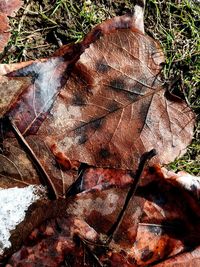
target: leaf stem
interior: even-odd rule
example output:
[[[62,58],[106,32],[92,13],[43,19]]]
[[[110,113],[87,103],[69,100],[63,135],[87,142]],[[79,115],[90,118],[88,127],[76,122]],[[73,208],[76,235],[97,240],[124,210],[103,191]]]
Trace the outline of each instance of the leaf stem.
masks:
[[[152,150],[143,154],[140,160],[140,162],[137,170],[135,174],[134,182],[132,183],[130,188],[128,192],[125,200],[124,205],[120,213],[119,214],[117,219],[110,229],[107,234],[108,237],[106,241],[106,244],[109,244],[111,241],[114,235],[118,229],[123,219],[127,208],[131,199],[132,198],[133,198],[135,194],[140,181],[141,175],[145,166],[147,162],[148,161],[157,154],[155,149],[152,149]]]
[[[39,176],[41,184],[47,187],[49,199],[53,200],[58,199],[58,194],[51,179],[42,165],[37,157],[34,152],[29,145],[11,118],[7,117],[8,119],[8,121],[16,137],[19,142],[23,146],[24,150],[30,158],[32,163],[33,163],[39,174]]]

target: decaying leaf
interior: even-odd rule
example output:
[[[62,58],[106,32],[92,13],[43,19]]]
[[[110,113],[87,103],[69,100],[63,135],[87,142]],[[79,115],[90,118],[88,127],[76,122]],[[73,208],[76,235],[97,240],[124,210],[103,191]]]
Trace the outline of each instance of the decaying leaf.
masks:
[[[187,184],[184,177],[189,175],[169,173],[158,165],[168,163],[184,153],[192,138],[194,123],[194,114],[184,101],[171,94],[164,87],[160,74],[164,57],[159,44],[150,37],[144,34],[143,11],[142,1],[138,1],[133,14],[113,18],[95,27],[81,43],[62,47],[51,58],[10,65],[1,65],[0,104],[0,187],[9,189],[16,186],[22,188],[32,185],[46,184],[50,199],[43,199],[30,206],[24,220],[17,225],[11,236],[11,248],[2,252],[2,256],[7,257],[20,248],[8,261],[8,266],[32,266],[36,264],[46,266],[103,266],[146,266],[168,260],[171,265],[172,256],[179,261],[178,254],[188,252],[199,245],[200,237],[197,233],[200,226],[199,193],[199,179],[193,176]],[[143,173],[140,163],[144,162],[144,154],[155,149],[157,153]],[[189,262],[195,254],[190,253]]]
[[[22,5],[22,1],[20,0],[1,0],[0,5],[0,12],[1,12],[9,16],[14,16],[15,14]]]
[[[8,41],[10,37],[10,32],[9,22],[7,16],[11,16],[14,17],[15,15],[15,14],[21,6],[22,5],[22,1],[18,0],[1,0],[0,3],[0,22],[1,20],[0,29],[0,52],[2,52]]]
[[[1,86],[0,95],[0,119],[16,102],[16,101],[22,92],[27,88],[29,83],[30,83],[30,79],[29,77],[17,78],[12,78],[4,76],[0,76],[0,88]]]
[[[0,12],[0,18],[1,22],[0,29],[0,52],[2,52],[8,41],[10,36],[10,33],[8,32],[10,28],[9,29],[8,19],[6,15],[6,14]]]
[[[21,69],[15,71],[7,75],[11,77],[32,76],[32,84],[17,101],[15,107],[7,114],[14,122],[39,160],[58,189],[60,195],[68,187],[72,180],[63,187],[63,180],[69,179],[69,175],[65,178],[66,172],[60,173],[60,162],[81,162],[96,166],[136,170],[141,155],[153,148],[157,149],[158,155],[153,162],[168,163],[183,154],[192,137],[194,121],[194,114],[183,101],[175,97],[170,96],[163,87],[159,75],[161,68],[160,64],[164,60],[162,52],[157,42],[143,34],[141,25],[136,23],[135,16],[125,16],[117,17],[98,26],[89,34],[82,43],[64,49],[65,53],[46,61],[33,63]],[[53,153],[55,146],[58,153]],[[62,155],[62,159],[58,159],[58,155]],[[56,158],[58,164],[54,163]]]
[[[114,185],[114,179],[111,171],[107,173],[107,179],[111,179],[112,183],[106,187],[102,186],[100,190],[94,185],[89,189],[78,194],[67,202],[65,218],[63,217],[48,221],[32,232],[22,249],[12,256],[10,262],[12,267],[18,264],[25,267],[27,263],[32,264],[43,261],[43,264],[51,264],[51,266],[58,266],[69,260],[71,266],[83,266],[86,250],[88,247],[90,250],[90,257],[95,254],[103,266],[116,266],[116,262],[122,266],[144,266],[173,257],[199,244],[200,238],[197,233],[200,225],[200,210],[197,212],[190,209],[190,203],[185,197],[185,192],[168,182],[169,176],[166,180],[159,166],[150,169],[146,169],[143,175],[142,182],[137,191],[136,196],[132,199],[123,219],[111,242],[108,244],[104,243],[106,236],[116,219],[125,200],[129,186],[124,180],[124,186],[119,185],[117,177]],[[94,174],[94,180],[97,180],[97,176],[101,177],[100,170],[96,169],[98,174]],[[190,262],[196,252],[190,254]],[[87,266],[97,266],[86,262]],[[187,193],[188,198],[195,199]],[[143,181],[150,181],[144,185]],[[88,169],[86,176],[91,172]]]

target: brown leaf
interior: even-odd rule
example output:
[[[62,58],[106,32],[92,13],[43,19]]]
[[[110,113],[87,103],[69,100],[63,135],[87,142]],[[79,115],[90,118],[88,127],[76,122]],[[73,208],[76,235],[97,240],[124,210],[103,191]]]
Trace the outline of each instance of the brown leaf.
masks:
[[[31,80],[29,77],[19,78],[12,78],[4,76],[0,76],[0,119],[16,102],[16,101],[20,95],[28,86],[31,82]]]
[[[48,146],[56,145],[68,158],[96,166],[129,169],[136,169],[140,156],[154,147],[158,153],[157,159],[153,162],[168,163],[184,153],[186,147],[192,140],[194,121],[194,114],[184,102],[177,98],[171,98],[166,94],[159,77],[159,73],[161,69],[160,64],[163,60],[163,55],[158,44],[149,37],[137,31],[128,29],[124,30],[116,30],[109,34],[102,35],[99,40],[95,41],[81,56],[75,65],[66,86],[62,89],[48,117],[38,131],[38,137],[45,141]]]
[[[22,5],[23,4],[21,0],[1,0],[0,5],[0,12],[1,12],[9,16],[12,16],[13,17],[18,10]]]
[[[191,267],[195,267],[200,265],[200,247],[197,247],[197,248],[191,251],[187,252],[184,253],[171,258],[161,263],[154,265],[156,267],[186,267],[190,266]]]
[[[0,52],[2,52],[8,41],[10,37],[9,29],[10,31],[10,29],[7,16],[11,16],[14,17],[15,15],[15,14],[21,6],[22,5],[22,1],[18,0],[1,0],[0,3],[0,22],[1,20],[0,29]]]
[[[88,34],[82,43],[64,47],[55,53],[54,57],[39,61],[19,64],[0,68],[7,77],[3,79],[11,85],[17,77],[22,82],[10,96],[3,95],[2,114],[9,117],[9,124],[4,116],[1,123],[1,145],[0,164],[1,186],[5,189],[16,185],[22,187],[28,184],[45,184],[43,175],[50,181],[60,197],[65,196],[66,190],[70,197],[67,201],[63,200],[49,201],[42,206],[36,206],[31,208],[27,218],[13,233],[13,252],[20,246],[21,242],[25,242],[23,248],[13,255],[9,261],[12,266],[34,264],[57,266],[69,262],[71,266],[95,266],[94,260],[98,266],[108,265],[113,266],[146,266],[184,252],[189,247],[199,246],[200,238],[197,234],[200,223],[200,211],[196,196],[185,190],[185,186],[172,176],[163,174],[164,170],[157,166],[145,169],[139,188],[127,207],[118,227],[114,230],[111,242],[106,242],[127,200],[127,193],[132,186],[141,155],[153,148],[157,150],[158,156],[150,163],[168,163],[183,154],[192,137],[194,122],[194,114],[184,101],[172,95],[163,88],[160,76],[161,64],[165,59],[158,43],[144,34],[142,13],[140,7],[134,14],[114,18],[101,24]],[[32,232],[27,241],[25,239],[29,232],[46,218],[47,221]],[[23,81],[24,77],[32,78],[27,87]],[[60,215],[59,219],[47,220]],[[86,254],[91,255],[86,263]],[[83,169],[81,163],[88,163]],[[192,182],[189,189],[194,188]]]
[[[14,116],[17,121],[23,124],[25,131],[32,131],[32,133],[36,133],[39,127],[45,118],[60,89],[65,78],[65,73],[70,62],[66,54],[66,60],[62,57],[58,57],[47,60],[44,60],[36,62],[29,62],[25,64],[15,64],[2,68],[1,71],[5,73],[13,70],[18,73],[20,77],[10,77],[15,75],[13,71],[8,77],[2,77],[2,84],[0,92],[2,96],[2,113],[4,114],[12,105],[14,107],[8,115],[10,117]],[[4,177],[3,185],[9,188],[13,183],[12,179],[20,182],[17,184],[38,184],[41,180],[30,157],[22,143],[16,140],[13,140],[13,135],[10,134],[11,130],[7,131],[7,121],[2,121],[2,129],[5,130],[1,132],[2,146],[2,153],[0,156],[1,165],[0,172]],[[59,167],[54,167],[56,164],[54,156],[49,149],[47,151],[45,144],[39,140],[33,143],[35,152],[40,158],[42,168],[45,167],[50,174],[58,191],[63,196],[65,189],[64,185],[67,181],[66,189],[74,180],[75,178],[73,172],[67,173],[63,173]],[[44,151],[41,152],[41,146],[43,146]],[[7,85],[7,90],[5,90],[5,85]],[[29,83],[25,83],[25,81],[29,81]],[[17,101],[19,97],[21,101]],[[22,69],[18,70],[22,66]]]
[[[76,258],[80,263],[84,261],[84,253],[83,248],[75,237],[78,236],[91,250],[105,266],[115,266],[121,262],[126,266],[148,266],[157,262],[180,255],[186,251],[189,247],[194,247],[198,245],[200,241],[200,237],[197,233],[200,225],[200,208],[197,212],[192,211],[188,200],[179,188],[169,183],[164,177],[160,168],[157,167],[145,170],[145,178],[150,182],[145,185],[141,185],[138,190],[134,199],[132,199],[123,219],[110,244],[104,244],[106,235],[116,219],[123,205],[126,195],[128,189],[128,185],[122,188],[114,188],[112,184],[109,188],[98,190],[95,186],[88,191],[80,193],[66,202],[66,212],[67,220],[63,218],[48,221],[32,233],[24,247],[12,257],[10,263],[14,266],[20,263],[24,267],[28,258],[32,264],[42,259],[45,262],[52,261],[52,266],[58,266],[65,259],[71,258],[71,266],[76,266]],[[107,173],[107,180],[114,179],[111,171]],[[193,253],[194,260],[198,260],[198,254]],[[95,170],[88,170],[87,173],[93,174]],[[41,247],[45,248],[44,254],[41,254]],[[57,256],[52,258],[53,249]],[[75,253],[81,251],[80,255]]]
[[[135,24],[135,17],[127,16],[122,17],[117,17],[98,26],[89,34],[81,44],[65,47],[65,54],[47,60],[17,64],[1,66],[0,70],[2,74],[6,74],[10,77],[23,77],[28,76],[32,77],[31,84],[24,90],[19,99],[15,104],[15,107],[11,109],[8,115],[18,127],[22,135],[26,136],[26,141],[30,146],[41,165],[46,171],[52,180],[58,192],[63,195],[65,191],[74,180],[76,171],[67,172],[63,171],[63,165],[66,170],[66,164],[62,162],[73,162],[73,159],[69,158],[52,140],[52,132],[51,127],[45,127],[45,136],[39,132],[41,125],[48,115],[48,113],[54,102],[60,90],[61,86],[65,83],[70,71],[69,66],[78,60],[80,55],[90,44],[98,39],[100,34],[106,34],[121,28],[133,28]],[[10,148],[10,144],[14,142],[11,139],[7,140],[3,134],[3,153],[2,157],[6,156],[7,160],[8,166],[12,165],[16,166],[15,170],[21,170],[23,179],[26,182],[30,181],[30,177],[35,180],[35,175],[27,175],[32,168],[32,163],[27,158],[25,153],[17,154],[20,161],[16,158],[12,157],[9,152]],[[3,169],[4,176],[12,177],[16,179],[21,179],[18,174],[13,174],[9,166]],[[11,148],[16,147],[17,151],[21,151],[25,149],[15,141]],[[56,127],[60,132],[59,121]],[[38,178],[33,182],[38,184]],[[63,122],[67,120],[67,115]],[[6,110],[10,107],[8,104]],[[51,113],[49,118],[53,117]],[[79,164],[74,163],[76,167]],[[70,117],[70,109],[68,112]],[[1,128],[5,128],[4,124]],[[4,99],[7,99],[6,94]],[[9,73],[10,70],[14,72]]]
[[[2,52],[8,41],[10,37],[10,33],[8,32],[10,29],[8,22],[8,18],[7,18],[6,14],[0,12],[0,22],[1,20],[0,29],[0,52]]]

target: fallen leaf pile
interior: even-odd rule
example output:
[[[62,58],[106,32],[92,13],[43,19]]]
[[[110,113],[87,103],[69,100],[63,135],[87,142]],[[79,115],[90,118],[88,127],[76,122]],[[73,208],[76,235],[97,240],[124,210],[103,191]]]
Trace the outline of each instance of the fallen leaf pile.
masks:
[[[159,43],[144,33],[143,18],[143,8],[136,4],[134,14],[113,18],[95,27],[81,43],[68,46],[64,46],[47,59],[8,65],[0,65],[0,129],[0,186],[3,190],[15,187],[26,188],[31,185],[37,186],[41,184],[47,188],[47,196],[41,194],[28,209],[25,218],[21,220],[11,232],[11,247],[0,246],[3,250],[1,260],[7,266],[152,266],[198,266],[200,237],[198,233],[200,222],[199,194],[200,186],[199,179],[183,172],[176,174],[161,167],[184,154],[187,146],[192,140],[195,117],[193,112],[184,101],[172,94],[164,87],[160,74],[164,57]],[[156,151],[156,155],[148,156]]]

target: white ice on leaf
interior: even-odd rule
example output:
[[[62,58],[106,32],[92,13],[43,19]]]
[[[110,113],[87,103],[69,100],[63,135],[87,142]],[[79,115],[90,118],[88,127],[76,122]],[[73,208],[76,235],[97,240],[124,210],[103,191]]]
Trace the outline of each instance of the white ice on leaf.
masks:
[[[3,255],[4,249],[8,248],[12,245],[9,240],[10,236],[10,231],[15,229],[18,224],[23,221],[27,210],[29,206],[37,200],[45,196],[45,188],[41,186],[32,185],[22,188],[15,187],[6,189],[0,188],[0,255]]]

